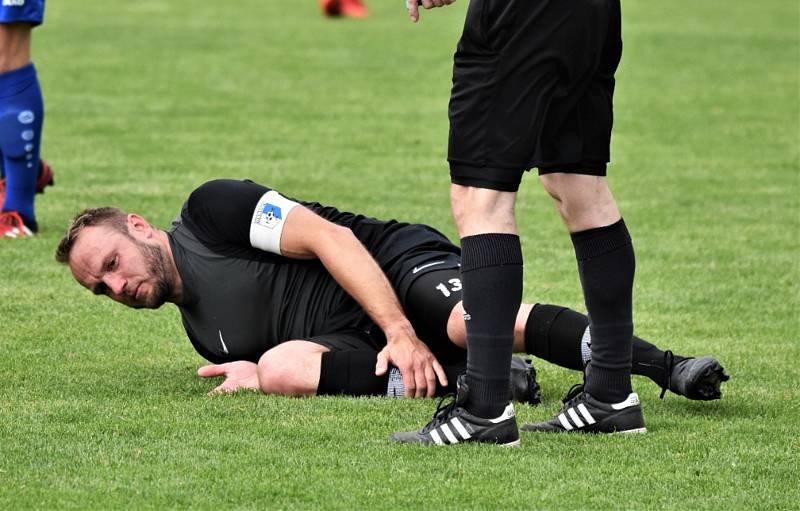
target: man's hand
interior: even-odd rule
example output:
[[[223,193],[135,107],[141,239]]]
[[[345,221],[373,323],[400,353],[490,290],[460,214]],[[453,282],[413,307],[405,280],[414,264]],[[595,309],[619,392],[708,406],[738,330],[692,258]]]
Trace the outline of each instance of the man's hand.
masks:
[[[410,328],[394,333],[386,332],[387,340],[387,346],[378,354],[375,374],[379,376],[386,374],[389,364],[396,366],[401,372],[405,388],[405,397],[431,397],[435,394],[437,377],[442,386],[446,386],[448,382],[444,370],[425,344],[419,340]]]
[[[197,372],[198,375],[205,378],[221,376],[225,377],[224,382],[212,390],[207,394],[212,395],[235,392],[242,389],[260,390],[257,372],[257,364],[246,361],[236,361],[228,363],[216,365],[209,365],[199,368]]]
[[[446,6],[455,2],[455,0],[406,0],[406,5],[411,21],[415,23],[419,20],[419,7],[421,6],[427,9]]]

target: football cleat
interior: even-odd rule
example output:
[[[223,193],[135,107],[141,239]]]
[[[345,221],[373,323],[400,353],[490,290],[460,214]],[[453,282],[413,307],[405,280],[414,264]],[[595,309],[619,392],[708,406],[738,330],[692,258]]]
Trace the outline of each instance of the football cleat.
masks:
[[[31,236],[35,233],[26,226],[21,217],[17,212],[11,211],[0,213],[0,238],[18,238]]]
[[[356,18],[364,18],[368,17],[368,12],[366,7],[361,0],[341,0],[341,14],[347,17]]]
[[[530,360],[517,356],[513,356],[511,362],[510,383],[510,387],[513,400],[522,403],[526,403],[534,406],[541,403],[541,394],[540,387],[536,380],[536,371]]]
[[[672,351],[666,351],[665,356],[665,362],[667,378],[662,386],[661,399],[668,389],[676,394],[681,395],[693,400],[713,400],[721,398],[721,383],[729,380],[730,376],[725,373],[724,369],[718,361],[711,357],[687,358],[675,363]]]
[[[331,17],[340,16],[341,14],[341,4],[340,0],[320,0],[320,8],[324,15]]]
[[[639,399],[637,393],[632,393],[624,400],[618,403],[605,403],[597,400],[584,390],[582,385],[575,385],[564,399],[564,405],[554,418],[544,422],[523,425],[520,430],[538,432],[571,432],[594,433],[645,433],[646,429]]]
[[[44,193],[46,187],[54,185],[54,175],[51,167],[44,160],[40,159],[40,163],[39,168],[36,185],[36,193]],[[4,177],[3,179],[0,179],[0,208],[4,202],[6,190],[6,181]]]
[[[451,394],[441,398],[431,421],[421,429],[413,431],[393,433],[392,440],[403,443],[413,443],[435,445],[449,445],[468,442],[475,442],[495,444],[507,447],[515,447],[520,445],[519,433],[513,404],[509,403],[500,416],[492,419],[485,419],[473,415],[463,408],[468,396],[469,391],[463,374],[457,379],[457,392],[455,396]]]
[[[43,194],[47,186],[54,186],[54,174],[52,169],[46,161],[42,159],[40,159],[39,171],[36,186],[36,193]]]
[[[324,15],[331,17],[345,16],[355,18],[365,18],[369,15],[366,7],[361,0],[320,0],[320,8]]]

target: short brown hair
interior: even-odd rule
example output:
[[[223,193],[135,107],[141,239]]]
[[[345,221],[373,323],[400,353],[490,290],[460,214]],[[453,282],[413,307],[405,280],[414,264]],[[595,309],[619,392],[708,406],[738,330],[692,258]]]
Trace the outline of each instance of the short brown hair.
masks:
[[[58,246],[55,254],[55,258],[59,263],[68,264],[71,251],[76,240],[81,231],[86,227],[107,225],[122,233],[128,235],[127,226],[127,213],[116,207],[101,207],[99,208],[88,208],[79,213],[73,220],[71,224],[66,231]]]

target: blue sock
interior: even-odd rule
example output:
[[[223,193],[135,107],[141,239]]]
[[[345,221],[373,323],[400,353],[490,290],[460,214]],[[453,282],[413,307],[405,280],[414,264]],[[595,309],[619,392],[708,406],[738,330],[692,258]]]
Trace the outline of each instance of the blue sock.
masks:
[[[32,63],[16,70],[0,74],[0,150],[3,160],[3,169],[6,181],[6,197],[2,207],[3,211],[15,211],[19,213],[29,228],[36,231],[37,227],[34,210],[34,200],[39,167],[40,144],[44,111],[42,96],[35,68]]]

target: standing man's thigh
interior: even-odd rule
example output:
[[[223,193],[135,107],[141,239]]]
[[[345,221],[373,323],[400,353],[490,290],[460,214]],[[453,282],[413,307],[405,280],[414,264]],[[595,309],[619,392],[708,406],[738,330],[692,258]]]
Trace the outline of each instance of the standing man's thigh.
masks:
[[[454,58],[453,85],[449,110],[450,134],[448,155],[452,182],[457,185],[511,192],[517,191],[523,172],[534,167],[580,168],[586,159],[598,158],[604,172],[608,144],[601,139],[610,137],[610,126],[600,125],[596,129],[580,124],[583,115],[607,117],[606,112],[610,115],[610,98],[613,91],[613,76],[621,51],[619,32],[612,24],[615,0],[575,0],[568,2],[557,0],[474,0],[470,4],[464,31]]]
[[[620,0],[599,0],[587,3],[588,7],[580,11],[578,26],[583,26],[583,36],[576,39],[577,47],[589,45],[584,50],[587,60],[571,59],[576,78],[564,94],[553,98],[538,143],[534,161],[539,170],[540,180],[553,199],[570,232],[575,232],[611,224],[619,220],[620,214],[606,179],[606,167],[609,160],[613,115],[614,75],[622,55]]]
[[[526,37],[525,28],[530,22],[530,14],[525,2],[518,0],[475,0],[470,3],[462,37],[454,54],[453,85],[449,108],[450,129],[448,155],[452,183],[461,187],[487,189],[499,192],[517,192],[524,171],[529,167],[534,144],[543,123],[549,101],[558,83],[557,64],[541,57],[543,47],[548,44],[543,32],[531,32],[531,37]],[[472,210],[489,211],[495,200],[490,195],[464,211],[454,210],[457,222]],[[475,194],[454,186],[453,203],[476,200]],[[554,3],[550,0],[542,0],[543,5]]]

